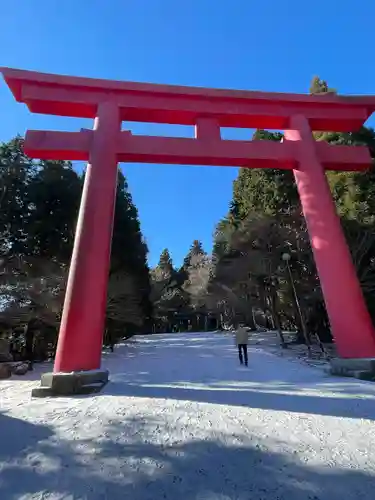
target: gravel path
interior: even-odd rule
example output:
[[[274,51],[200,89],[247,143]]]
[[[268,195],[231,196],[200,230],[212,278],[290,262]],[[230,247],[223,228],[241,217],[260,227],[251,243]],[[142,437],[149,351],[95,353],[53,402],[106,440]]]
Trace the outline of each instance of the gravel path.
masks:
[[[0,382],[0,500],[26,499],[151,500],[301,499],[357,500],[373,498],[375,481],[375,384],[330,377],[316,369],[278,357],[254,347],[250,352],[249,369],[239,367],[231,337],[216,334],[175,335],[140,338],[116,349],[115,353],[104,355],[104,363],[111,371],[111,382],[99,396],[30,400],[30,389],[37,384],[38,372],[33,373],[30,380],[19,378]]]

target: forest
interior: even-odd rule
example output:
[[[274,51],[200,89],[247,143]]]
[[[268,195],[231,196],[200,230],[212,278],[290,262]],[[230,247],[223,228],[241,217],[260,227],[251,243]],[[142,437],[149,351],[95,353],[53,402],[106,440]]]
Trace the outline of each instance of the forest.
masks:
[[[233,193],[226,216],[216,224],[212,249],[203,249],[200,240],[193,241],[181,267],[175,267],[167,248],[161,253],[158,265],[151,269],[148,264],[148,248],[141,230],[137,209],[133,201],[124,174],[119,170],[107,304],[104,344],[112,348],[118,340],[135,334],[193,330],[200,331],[228,328],[242,322],[253,328],[261,326],[278,330],[283,345],[282,330],[295,330],[297,342],[328,342],[332,341],[326,311],[292,171],[241,168],[233,185]],[[54,355],[84,175],[76,172],[70,162],[32,160],[22,152],[23,139],[19,136],[0,146],[0,336],[10,340],[12,359],[43,360]],[[327,176],[370,313],[375,318],[375,171],[373,166],[366,173],[348,172],[328,172]],[[335,144],[366,145],[375,159],[375,132],[372,128],[365,127],[354,133],[314,133],[316,140]],[[282,141],[282,133],[257,129],[252,139]],[[334,92],[324,81],[315,76],[309,90],[311,94]]]

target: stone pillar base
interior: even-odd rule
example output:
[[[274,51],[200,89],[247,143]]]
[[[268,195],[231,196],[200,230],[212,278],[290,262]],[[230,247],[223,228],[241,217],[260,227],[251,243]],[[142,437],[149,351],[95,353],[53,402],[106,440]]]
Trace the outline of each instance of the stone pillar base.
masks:
[[[339,358],[335,358],[330,361],[330,370],[331,374],[340,376],[357,378],[363,380],[375,381],[375,358],[353,358],[349,359]]]
[[[41,387],[35,388],[32,391],[32,397],[46,397],[67,396],[79,394],[87,394],[100,392],[101,389],[107,384],[108,380],[109,372],[105,370],[94,370],[90,371],[80,371],[68,373],[46,373],[41,376]]]

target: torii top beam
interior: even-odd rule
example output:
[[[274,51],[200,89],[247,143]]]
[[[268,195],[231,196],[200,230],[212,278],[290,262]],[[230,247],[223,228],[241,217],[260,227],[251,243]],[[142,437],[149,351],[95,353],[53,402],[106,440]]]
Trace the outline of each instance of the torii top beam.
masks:
[[[15,69],[3,68],[2,73],[17,101],[25,103],[32,112],[65,116],[95,118],[102,103],[107,103],[117,109],[121,120],[189,125],[195,125],[197,138],[184,138],[133,136],[129,131],[106,131],[111,134],[117,134],[116,145],[117,161],[135,162],[293,169],[298,168],[297,144],[254,141],[234,141],[222,140],[219,127],[236,127],[278,129],[288,129],[293,116],[302,115],[307,119],[312,130],[327,131],[352,131],[358,129],[375,109],[375,96],[306,95],[211,89],[140,83],[123,82],[46,74]],[[32,131],[26,133],[24,149],[29,156],[42,159],[77,160],[88,160],[93,138],[98,132],[86,130],[72,132]],[[369,152],[366,147],[332,146],[323,142],[316,142],[316,150],[320,161],[325,170],[364,170],[372,163]]]
[[[26,103],[30,111],[38,113],[87,118],[95,118],[98,104],[104,100],[114,100],[120,108],[122,120],[189,125],[195,125],[199,117],[215,118],[221,127],[232,127],[278,129],[288,129],[291,116],[298,114],[306,116],[313,130],[345,132],[357,130],[375,110],[375,96],[352,96],[291,94],[233,90],[210,89],[156,84],[126,82],[56,75],[8,68],[1,68],[0,70],[17,101]]]

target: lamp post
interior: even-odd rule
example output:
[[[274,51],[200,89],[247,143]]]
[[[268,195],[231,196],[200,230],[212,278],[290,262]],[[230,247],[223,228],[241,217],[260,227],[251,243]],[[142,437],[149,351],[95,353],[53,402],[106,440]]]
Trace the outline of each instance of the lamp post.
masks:
[[[311,345],[309,337],[304,319],[302,313],[301,309],[292,274],[290,264],[291,255],[286,252],[282,254],[282,259],[286,264],[288,275],[289,280],[293,295],[294,300],[297,310],[299,317],[303,335],[308,349],[309,355],[311,354]]]
[[[276,277],[271,277],[265,280],[267,284],[268,282],[269,288],[269,304],[271,308],[271,313],[273,319],[274,327],[277,331],[279,336],[282,348],[285,349],[288,347],[285,341],[282,331],[280,319],[278,310],[277,305],[277,293],[276,289],[278,283]]]

